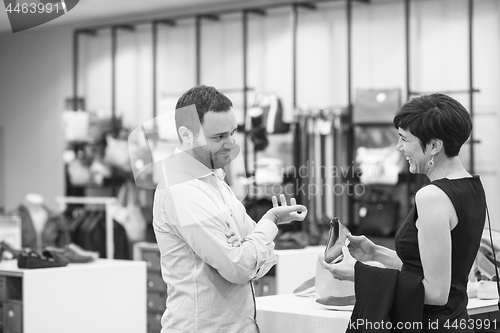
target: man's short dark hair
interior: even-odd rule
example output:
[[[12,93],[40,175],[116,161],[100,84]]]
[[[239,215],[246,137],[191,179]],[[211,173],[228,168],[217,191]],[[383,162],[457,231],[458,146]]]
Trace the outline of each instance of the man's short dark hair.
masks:
[[[423,150],[425,151],[425,146],[433,139],[438,139],[443,141],[445,154],[449,157],[457,156],[462,146],[469,137],[472,130],[472,122],[469,112],[457,101],[449,96],[439,93],[420,96],[412,99],[403,105],[400,111],[395,117],[392,124],[397,128],[401,128],[407,130],[419,139]]]
[[[177,102],[175,115],[176,129],[178,130],[180,126],[185,126],[191,130],[196,135],[199,131],[200,127],[203,123],[205,114],[210,111],[217,112],[229,111],[233,106],[231,100],[221,92],[212,86],[199,85],[192,88],[187,91],[181,96]],[[184,108],[193,104],[196,108],[198,119],[194,118],[193,112],[189,112],[190,108]]]

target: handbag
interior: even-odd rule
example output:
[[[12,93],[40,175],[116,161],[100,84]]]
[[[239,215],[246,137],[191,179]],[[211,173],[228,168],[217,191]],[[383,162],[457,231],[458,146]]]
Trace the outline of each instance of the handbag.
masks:
[[[315,276],[305,281],[293,291],[294,295],[307,297],[312,296],[317,296],[316,302],[326,306],[344,307],[344,310],[351,310],[356,301],[353,281],[343,281],[335,279],[330,272],[321,265],[322,256],[320,255],[317,261]]]
[[[402,161],[401,156],[403,155],[392,146],[377,148],[358,147],[356,157],[356,161],[359,165],[359,168],[361,172],[360,181],[363,184],[375,184],[394,185],[398,183],[398,178],[402,168]]]
[[[137,242],[145,239],[146,225],[146,220],[138,203],[137,191],[136,191],[134,183],[130,181],[126,181],[121,187],[119,191],[117,200],[119,205],[115,209],[113,216],[114,220],[121,224],[125,228],[128,238],[132,242]]]
[[[315,277],[306,281],[300,286],[294,290],[294,293],[299,295],[301,294],[306,295],[314,290],[318,297],[315,302],[328,306],[353,306],[355,303],[355,298],[354,281],[342,281],[334,278],[330,272],[321,265],[321,260],[323,260],[323,254],[320,254],[317,261]],[[329,263],[337,263],[341,261],[342,257],[342,248],[345,244],[349,231],[336,217],[330,220],[330,228],[328,240],[325,248],[324,257],[325,261]]]
[[[397,221],[399,217],[399,202],[395,201],[388,195],[384,195],[382,191],[372,189],[371,193],[365,194],[365,198],[369,198],[361,202],[358,212],[360,218],[356,233],[366,235],[384,237],[388,237],[393,235],[396,227]]]
[[[132,172],[132,168],[131,163],[129,156],[129,146],[127,140],[119,139],[115,138],[110,135],[106,135],[106,145],[104,157],[104,161],[110,165],[117,168],[127,172]]]
[[[354,281],[342,281],[334,278],[330,272],[322,266],[320,262],[322,255],[318,257],[317,263],[315,280],[315,284],[316,292],[320,298],[327,298],[331,297],[342,298],[351,296],[355,296],[354,287]],[[354,297],[352,300],[354,301]]]
[[[401,93],[399,88],[394,88],[392,89],[357,89],[355,103],[353,109],[352,119],[354,124],[361,124],[365,123],[374,124],[392,124],[393,118],[399,110],[401,106]]]
[[[69,142],[83,142],[88,141],[89,137],[89,113],[84,111],[64,111],[62,116],[64,133],[65,140]]]
[[[68,164],[68,168],[67,170],[70,184],[74,186],[85,186],[91,182],[91,173],[88,165],[83,161],[81,157],[75,159]]]

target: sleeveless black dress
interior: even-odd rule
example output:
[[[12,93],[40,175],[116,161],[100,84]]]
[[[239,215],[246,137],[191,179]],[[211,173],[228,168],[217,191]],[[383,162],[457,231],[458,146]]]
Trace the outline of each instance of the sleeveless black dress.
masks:
[[[468,302],[467,289],[468,276],[478,251],[485,220],[485,210],[486,202],[484,190],[478,175],[468,178],[452,179],[441,179],[432,182],[426,186],[437,186],[447,194],[454,206],[458,219],[456,227],[451,231],[452,245],[452,267],[451,286],[448,301],[444,306],[438,306],[424,305],[423,323],[423,332],[439,332],[443,331],[464,332],[475,332],[470,326],[468,314],[466,308]],[[420,256],[417,236],[418,230],[415,224],[418,217],[416,206],[410,212],[402,226],[397,233],[395,238],[396,252],[403,263],[402,271],[410,271],[423,277],[423,270]]]

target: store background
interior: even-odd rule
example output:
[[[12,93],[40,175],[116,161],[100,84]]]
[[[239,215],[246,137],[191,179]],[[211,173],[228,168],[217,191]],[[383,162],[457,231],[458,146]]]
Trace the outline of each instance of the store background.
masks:
[[[0,203],[7,210],[15,208],[29,192],[41,193],[50,207],[56,207],[55,198],[65,194],[62,154],[65,145],[61,125],[64,100],[72,95],[72,29],[91,26],[99,22],[104,24],[131,22],[142,17],[153,18],[163,15],[246,6],[255,2],[231,1],[214,4],[202,0],[195,9],[190,2],[183,2],[184,8],[175,7],[170,10],[160,1],[140,2],[144,10],[141,14],[71,22],[68,17],[90,3],[82,0],[75,9],[57,22],[15,34],[10,31],[6,14],[2,9],[0,16],[3,30],[0,34]],[[411,56],[412,90],[421,91],[468,89],[468,51],[467,0],[413,0],[411,22]],[[480,141],[475,150],[475,172],[481,175],[487,194],[493,226],[500,229],[500,178],[499,135],[500,117],[500,0],[475,0],[474,6],[474,87],[481,91],[475,95],[475,139]],[[346,38],[345,5],[343,1],[320,4],[317,11],[300,10],[298,32],[297,105],[347,105]],[[352,89],[398,87],[405,90],[404,4],[402,0],[372,0],[370,5],[354,2],[352,46]],[[266,17],[251,16],[249,31],[249,86],[262,91],[272,90],[282,96],[286,112],[292,112],[291,29],[290,8],[271,9]],[[117,68],[117,111],[123,114],[125,123],[132,128],[152,117],[151,26],[141,23],[135,33],[119,32]],[[221,22],[203,22],[201,82],[223,88],[241,87],[241,14],[221,15]],[[170,94],[178,94],[195,84],[194,65],[194,33],[193,20],[180,20],[177,27],[161,27],[158,95],[167,106]],[[111,113],[111,78],[110,37],[109,29],[99,33],[98,37],[82,39],[80,94],[86,97],[87,109]],[[468,96],[463,94],[454,96],[468,108]],[[468,166],[468,148],[467,144],[461,152]],[[237,108],[241,103],[237,96],[231,96]],[[267,1],[254,1],[261,5]]]

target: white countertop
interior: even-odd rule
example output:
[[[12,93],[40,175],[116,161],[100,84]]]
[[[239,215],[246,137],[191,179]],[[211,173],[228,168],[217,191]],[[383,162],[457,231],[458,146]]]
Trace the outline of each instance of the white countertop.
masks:
[[[320,304],[315,301],[317,297],[302,297],[291,294],[281,295],[259,297],[256,298],[257,318],[262,333],[300,333],[304,332],[317,333],[326,333],[345,332],[352,312],[347,308],[341,308],[342,310],[332,310]],[[482,300],[475,298],[469,298],[468,311],[470,315],[498,311],[498,300]]]
[[[71,263],[66,266],[60,267],[43,268],[33,269],[27,269],[17,268],[17,259],[12,259],[8,260],[2,260],[0,263],[0,274],[10,276],[22,276],[27,273],[29,274],[34,273],[38,274],[42,274],[46,272],[53,272],[58,270],[62,270],[66,271],[95,269],[109,268],[129,266],[145,266],[145,263],[141,261],[126,260],[110,259],[100,259],[87,263]]]

